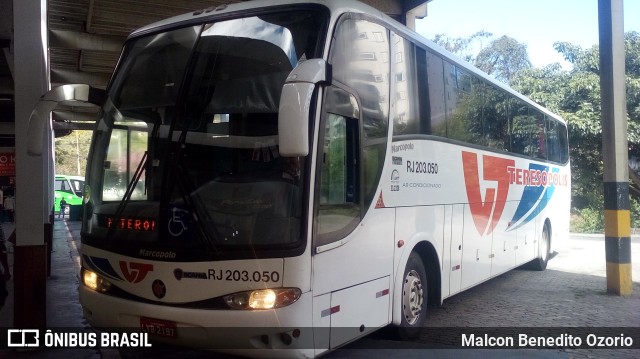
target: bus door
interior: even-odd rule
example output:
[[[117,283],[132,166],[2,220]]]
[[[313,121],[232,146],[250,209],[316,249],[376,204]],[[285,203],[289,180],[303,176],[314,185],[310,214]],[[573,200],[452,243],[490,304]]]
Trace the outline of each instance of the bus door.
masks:
[[[391,208],[374,208],[378,200],[381,173],[384,166],[389,132],[389,104],[390,74],[389,53],[390,49],[389,32],[386,28],[368,19],[363,14],[345,14],[338,21],[329,58],[332,69],[331,86],[325,87],[317,150],[314,235],[313,242],[313,292],[323,304],[313,316],[326,324],[328,316],[331,329],[329,345],[333,348],[390,322],[390,280],[393,267],[395,210]]]
[[[318,327],[315,344],[329,345],[333,348],[386,324],[390,322],[390,275],[392,271],[395,210],[391,208],[372,209],[362,218],[362,205],[360,190],[362,185],[358,158],[360,152],[357,143],[357,120],[329,113],[325,119],[324,141],[320,155],[319,174],[320,186],[315,198],[318,202],[313,264],[314,318],[314,327]]]

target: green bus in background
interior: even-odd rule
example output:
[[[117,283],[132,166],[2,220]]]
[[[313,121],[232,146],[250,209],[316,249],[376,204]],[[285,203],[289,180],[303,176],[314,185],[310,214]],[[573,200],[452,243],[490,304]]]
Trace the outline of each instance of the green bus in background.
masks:
[[[84,177],[79,176],[57,175],[56,174],[54,187],[55,191],[55,196],[54,213],[60,213],[60,202],[63,197],[67,203],[66,212],[67,214],[69,210],[69,206],[74,205],[81,205],[83,198]]]

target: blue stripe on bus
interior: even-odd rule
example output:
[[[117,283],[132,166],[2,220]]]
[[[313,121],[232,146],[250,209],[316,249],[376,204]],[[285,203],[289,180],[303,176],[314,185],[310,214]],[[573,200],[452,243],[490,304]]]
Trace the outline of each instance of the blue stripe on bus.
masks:
[[[540,213],[548,204],[555,190],[555,186],[551,185],[545,186],[542,185],[534,186],[527,185],[524,190],[522,197],[517,209],[510,223],[515,224],[516,225],[510,225],[507,231],[514,230],[528,223]],[[549,167],[544,165],[530,164],[529,170],[548,172]],[[559,173],[559,168],[553,168],[551,173]],[[522,220],[523,217],[530,212],[530,213],[526,219]],[[531,212],[531,210],[535,205],[536,206]]]

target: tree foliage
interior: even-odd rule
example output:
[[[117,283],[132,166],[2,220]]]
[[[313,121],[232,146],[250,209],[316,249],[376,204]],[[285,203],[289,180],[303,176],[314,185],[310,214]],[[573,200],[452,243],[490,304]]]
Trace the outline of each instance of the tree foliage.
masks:
[[[488,74],[505,83],[509,84],[514,77],[520,72],[532,67],[527,50],[527,46],[508,36],[503,36],[494,40],[486,47],[481,50],[475,60],[475,66],[482,70]]]
[[[447,50],[457,55],[466,61],[472,63],[475,61],[475,51],[476,47],[482,48],[482,43],[484,40],[493,37],[492,33],[484,31],[479,31],[468,37],[451,38],[443,34],[436,34],[432,41],[433,41]]]
[[[71,132],[69,135],[55,139],[55,160],[56,174],[75,175],[84,176],[87,157],[88,155],[92,132],[88,131],[77,130]]]
[[[507,84],[509,84],[516,74],[532,67],[529,57],[526,45],[506,35],[492,40],[493,34],[486,31],[479,31],[468,37],[456,38],[450,38],[443,34],[437,34],[433,39],[434,42],[460,57],[466,61],[471,63],[486,73]],[[487,46],[483,46],[485,42],[489,42]]]

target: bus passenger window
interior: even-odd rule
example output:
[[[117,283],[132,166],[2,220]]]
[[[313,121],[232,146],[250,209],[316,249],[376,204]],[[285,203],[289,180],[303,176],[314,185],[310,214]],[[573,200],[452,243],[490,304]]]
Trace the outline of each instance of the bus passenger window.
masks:
[[[472,79],[469,73],[458,67],[445,61],[445,84],[446,102],[447,124],[447,137],[453,139],[461,141],[471,141],[470,134],[474,123],[478,121],[477,114],[473,111],[473,107]]]
[[[530,106],[518,101],[515,105],[515,115],[512,119],[511,138],[511,148],[512,152],[535,158],[546,160],[547,156],[546,139],[544,119],[544,115]]]
[[[56,185],[60,188],[56,188],[56,190],[59,190],[63,192],[69,193],[73,193],[73,192],[67,181],[68,180],[58,180],[60,181],[56,181]],[[58,185],[59,182],[59,187]]]
[[[393,32],[392,36],[393,50],[396,55],[391,58],[395,60],[392,62],[393,82],[392,101],[393,130],[393,135],[416,134],[420,133],[419,100],[415,78],[416,78],[415,53],[415,46],[411,43]]]
[[[569,153],[568,138],[567,129],[565,125],[557,122],[557,129],[559,145],[560,149],[559,150],[560,155],[559,158],[559,162],[564,163],[569,160]]]
[[[532,129],[536,126],[533,117],[529,116],[529,107],[524,103],[518,100],[514,105],[511,120],[510,136],[511,140],[511,151],[517,154],[528,155],[530,151],[529,146],[531,142],[531,137]]]
[[[560,123],[554,120],[549,117],[545,117],[547,125],[547,146],[548,160],[562,163],[566,162],[568,155],[566,152],[567,144],[567,139],[566,128]]]
[[[533,156],[539,159],[546,160],[547,158],[547,143],[545,125],[544,119],[544,115],[536,111],[535,115],[537,126],[537,130],[534,134],[534,143],[532,147],[534,151]]]
[[[352,116],[343,112],[328,112],[341,114],[355,119],[346,123],[359,122],[361,137],[359,145],[354,143],[354,148],[362,150],[361,164],[362,172],[362,208],[368,209],[375,198],[384,162],[389,122],[390,92],[390,62],[401,65],[406,54],[390,56],[389,31],[381,25],[362,19],[355,19],[348,16],[338,25],[330,57],[333,72],[332,83],[348,90],[357,101],[359,116]],[[394,81],[408,79],[407,74],[395,73]],[[337,107],[326,101],[327,106]],[[353,192],[355,196],[359,195],[357,190]]]
[[[447,136],[445,108],[445,84],[443,62],[442,58],[441,58],[429,51],[427,51],[427,68],[429,103],[431,129],[429,130],[435,135],[445,137]]]

